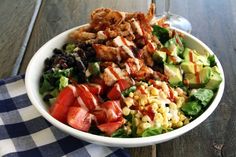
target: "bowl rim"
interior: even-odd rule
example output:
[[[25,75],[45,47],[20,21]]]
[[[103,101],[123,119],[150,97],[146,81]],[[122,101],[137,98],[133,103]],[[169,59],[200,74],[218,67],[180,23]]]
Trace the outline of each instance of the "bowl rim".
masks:
[[[160,143],[170,140],[179,136],[191,130],[197,126],[209,117],[216,108],[220,102],[221,98],[222,98],[225,86],[225,78],[223,69],[221,64],[217,57],[209,47],[197,38],[190,34],[182,31],[178,29],[173,28],[187,36],[199,44],[207,51],[211,54],[214,54],[216,62],[222,77],[222,81],[215,97],[211,104],[208,107],[199,117],[192,121],[188,124],[182,127],[166,133],[158,135],[147,137],[125,138],[115,138],[102,136],[84,132],[80,131],[60,122],[51,116],[41,105],[36,99],[41,94],[35,94],[35,89],[33,89],[31,77],[30,73],[34,70],[35,62],[40,56],[44,48],[51,44],[52,40],[57,40],[62,37],[67,35],[71,32],[81,27],[88,25],[89,24],[84,24],[86,25],[81,25],[67,30],[54,37],[45,43],[34,55],[31,59],[27,67],[25,76],[25,80],[26,90],[29,98],[31,102],[34,106],[45,119],[58,128],[63,131],[73,136],[83,140],[97,144],[109,146],[130,147],[146,146],[148,145]]]

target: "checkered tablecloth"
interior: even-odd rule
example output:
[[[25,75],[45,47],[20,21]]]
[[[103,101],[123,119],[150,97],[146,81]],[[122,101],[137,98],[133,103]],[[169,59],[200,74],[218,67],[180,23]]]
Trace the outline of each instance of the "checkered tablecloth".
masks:
[[[16,76],[14,77],[8,78],[0,81],[0,156],[9,157],[57,157],[61,156],[76,157],[80,156],[83,157],[104,157],[102,156],[116,157],[121,156],[128,157],[129,155],[125,149],[119,148],[114,148],[106,147],[88,143],[84,141],[75,138],[67,134],[62,132],[53,126],[42,117],[32,105],[30,101],[27,96],[25,87],[24,82],[24,76]]]

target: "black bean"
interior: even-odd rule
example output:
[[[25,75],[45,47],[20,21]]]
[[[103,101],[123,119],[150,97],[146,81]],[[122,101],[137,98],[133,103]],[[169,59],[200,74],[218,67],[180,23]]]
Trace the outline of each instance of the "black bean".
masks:
[[[67,59],[67,63],[69,67],[71,67],[75,65],[75,58],[72,56],[68,56]]]
[[[55,48],[53,51],[54,54],[62,54],[63,53],[62,50]]]
[[[66,46],[69,44],[67,43],[63,45],[62,48],[65,52],[66,49]]]
[[[79,72],[77,73],[78,79],[78,83],[83,83],[87,82],[87,79],[84,72]]]
[[[79,71],[85,71],[86,69],[86,68],[84,64],[81,60],[77,60],[76,62],[76,66]]]

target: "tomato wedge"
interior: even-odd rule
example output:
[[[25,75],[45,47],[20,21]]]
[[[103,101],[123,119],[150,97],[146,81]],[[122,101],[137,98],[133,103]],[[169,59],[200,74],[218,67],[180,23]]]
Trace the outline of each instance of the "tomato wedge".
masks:
[[[118,101],[107,101],[105,102],[101,105],[102,109],[103,107],[106,113],[107,121],[108,122],[118,121],[116,120],[119,119],[122,115],[122,111],[120,106],[120,102]]]
[[[112,134],[113,133],[123,125],[124,120],[122,118],[121,120],[117,120],[119,121],[105,123],[97,126],[100,130],[106,134],[106,135],[111,136]]]
[[[121,98],[121,92],[130,87],[131,85],[131,83],[127,80],[123,79],[119,79],[117,82],[109,92],[107,96],[109,99],[113,100],[117,100]]]
[[[97,95],[99,95],[103,93],[103,89],[102,85],[94,83],[86,83],[88,84],[84,84],[92,94]]]
[[[49,110],[49,113],[56,119],[64,123],[66,122],[66,116],[69,108],[74,102],[76,98],[74,95],[75,87],[73,86],[67,86],[61,91],[57,97],[55,102]]]
[[[102,88],[103,94],[107,89],[108,88],[107,85],[105,83],[105,82],[102,78],[98,77],[93,77],[91,80],[92,83],[99,84]]]
[[[77,85],[77,90],[78,98],[80,101],[80,105],[88,109],[90,112],[97,108],[98,104],[98,98],[90,92],[86,86],[84,85]]]
[[[102,110],[96,110],[92,113],[95,117],[95,120],[97,124],[107,123],[105,122],[107,122],[107,118],[106,111],[101,109]]]
[[[91,124],[92,116],[88,111],[80,107],[70,107],[67,115],[67,123],[74,128],[82,131],[88,132],[90,128]]]

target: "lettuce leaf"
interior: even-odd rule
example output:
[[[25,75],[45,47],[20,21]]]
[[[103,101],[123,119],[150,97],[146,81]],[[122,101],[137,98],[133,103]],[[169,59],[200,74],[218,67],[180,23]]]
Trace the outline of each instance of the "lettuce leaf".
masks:
[[[213,97],[214,96],[214,92],[212,90],[203,88],[199,88],[198,90],[197,88],[197,91],[191,95],[191,98],[195,98],[193,99],[200,101],[201,103],[204,107],[208,105]]]
[[[156,36],[157,36],[161,43],[164,44],[170,39],[169,35],[169,31],[168,30],[157,25],[154,25],[153,28],[153,32],[152,33]]]
[[[45,94],[43,93],[49,92],[55,89],[59,89],[59,90],[63,88],[68,85],[69,78],[68,80],[68,78],[71,74],[73,69],[71,68],[67,68],[69,69],[62,69],[64,70],[59,69],[55,69],[45,72],[42,76],[40,83],[40,91],[39,89],[40,94]]]
[[[157,135],[162,133],[162,127],[157,127],[159,128],[155,127],[152,127],[145,129],[143,133],[142,132],[142,137],[145,137]]]
[[[191,116],[195,116],[199,114],[202,108],[201,104],[198,103],[198,101],[190,101],[186,103],[181,107],[181,109],[186,115]]]

